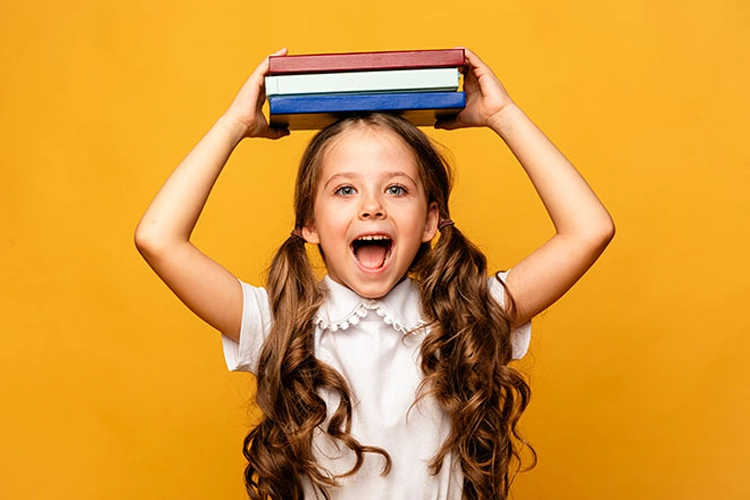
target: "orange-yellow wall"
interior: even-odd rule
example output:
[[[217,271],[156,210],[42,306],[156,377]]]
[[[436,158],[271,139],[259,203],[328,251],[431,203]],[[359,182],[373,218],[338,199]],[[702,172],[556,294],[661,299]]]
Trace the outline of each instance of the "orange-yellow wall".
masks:
[[[501,2],[383,1],[376,2],[126,1],[4,2],[0,23],[0,247],[2,267],[0,289],[0,497],[8,499],[242,499],[240,443],[249,422],[246,411],[252,380],[224,370],[218,335],[191,315],[142,263],[131,242],[134,226],[161,182],[222,111],[262,56],[285,45],[295,53],[469,46],[491,64],[515,98],[581,169],[611,210],[619,233],[604,257],[572,292],[536,321],[531,355],[521,365],[529,372],[535,398],[522,424],[541,457],[538,468],[517,480],[517,499],[750,499],[750,362],[749,172],[750,4],[732,0],[664,2],[638,0]],[[201,247],[244,279],[259,284],[272,251],[291,229],[290,200],[294,165],[310,133],[297,133],[282,142],[247,142],[239,148],[218,185],[195,235]],[[453,152],[458,174],[453,217],[487,252],[495,268],[508,267],[550,235],[550,226],[534,193],[503,145],[484,130],[432,133]]]

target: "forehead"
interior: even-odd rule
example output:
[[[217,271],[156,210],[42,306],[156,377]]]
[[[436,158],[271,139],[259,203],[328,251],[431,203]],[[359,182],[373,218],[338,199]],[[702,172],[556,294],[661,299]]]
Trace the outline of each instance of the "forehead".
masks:
[[[393,132],[382,128],[369,125],[358,125],[343,132],[333,139],[323,152],[321,167],[321,176],[323,181],[331,176],[344,171],[358,172],[362,174],[386,171],[401,171],[418,181],[420,176],[415,154],[402,138]]]

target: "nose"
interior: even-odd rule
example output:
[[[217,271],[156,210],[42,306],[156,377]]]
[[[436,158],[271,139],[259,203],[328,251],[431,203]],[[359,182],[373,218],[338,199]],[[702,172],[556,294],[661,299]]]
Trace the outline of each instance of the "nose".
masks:
[[[359,213],[360,219],[381,219],[385,217],[386,213],[382,202],[377,195],[366,195],[362,197],[362,202]]]

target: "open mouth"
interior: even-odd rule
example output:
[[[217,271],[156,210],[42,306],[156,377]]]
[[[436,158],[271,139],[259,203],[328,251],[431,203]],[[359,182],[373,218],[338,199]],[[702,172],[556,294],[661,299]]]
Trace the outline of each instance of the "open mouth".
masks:
[[[352,242],[352,250],[355,257],[359,264],[366,269],[375,270],[383,267],[391,254],[393,242],[388,236],[382,235],[369,235],[358,238]]]

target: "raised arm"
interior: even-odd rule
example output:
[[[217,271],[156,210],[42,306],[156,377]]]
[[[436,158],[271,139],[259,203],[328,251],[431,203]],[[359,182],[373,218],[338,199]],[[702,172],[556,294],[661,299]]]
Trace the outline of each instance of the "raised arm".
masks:
[[[262,137],[277,139],[288,134],[287,130],[271,129],[261,110],[265,98],[264,79],[268,66],[267,57],[249,77],[228,109],[172,173],[153,200],[140,221],[135,233],[136,246],[149,265],[173,292],[194,312],[212,326],[236,340],[239,335],[242,310],[242,292],[238,280],[227,270],[203,253],[190,242],[190,237],[211,191],[230,155],[239,142],[246,137]],[[286,54],[285,48],[274,55]]]
[[[507,277],[506,284],[515,300],[517,308],[516,323],[524,323],[559,299],[593,264],[614,236],[615,228],[610,215],[582,176],[557,148],[510,98],[502,85],[489,68],[472,51],[466,50],[467,66],[464,88],[467,94],[467,106],[454,120],[438,123],[436,127],[450,129],[465,127],[488,126],[502,138],[522,165],[540,197],[555,227],[555,235],[543,245],[513,267]]]

